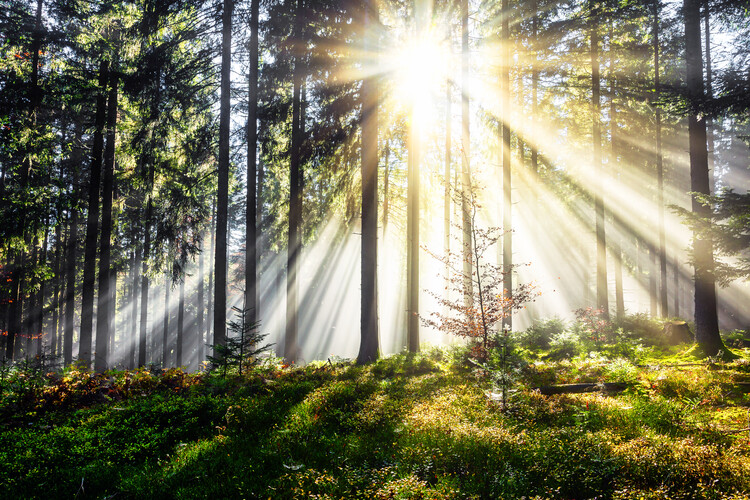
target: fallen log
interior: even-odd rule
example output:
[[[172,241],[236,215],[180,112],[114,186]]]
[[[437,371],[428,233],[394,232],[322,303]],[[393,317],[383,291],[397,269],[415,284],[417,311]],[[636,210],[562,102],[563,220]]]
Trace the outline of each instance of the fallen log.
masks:
[[[571,384],[553,385],[537,387],[533,389],[538,391],[544,395],[569,394],[580,393],[597,392],[616,393],[621,392],[628,388],[630,384],[621,382],[613,383],[585,383]]]

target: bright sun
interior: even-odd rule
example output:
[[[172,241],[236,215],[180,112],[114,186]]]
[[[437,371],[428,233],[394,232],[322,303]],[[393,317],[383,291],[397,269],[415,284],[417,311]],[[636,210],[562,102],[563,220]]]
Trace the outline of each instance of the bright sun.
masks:
[[[444,86],[450,63],[450,52],[446,48],[444,39],[432,36],[428,33],[420,37],[416,37],[393,49],[388,59],[392,65],[389,73],[392,80],[392,91],[395,104],[418,116],[428,113],[439,93]]]

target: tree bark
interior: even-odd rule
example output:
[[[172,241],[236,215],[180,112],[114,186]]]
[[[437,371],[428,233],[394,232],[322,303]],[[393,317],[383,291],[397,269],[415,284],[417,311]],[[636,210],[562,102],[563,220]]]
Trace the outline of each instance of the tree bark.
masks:
[[[183,367],[184,333],[185,300],[185,282],[187,278],[187,274],[183,274],[180,282],[179,293],[178,319],[177,326],[177,336],[175,350],[175,367]]]
[[[461,0],[460,6],[461,12],[462,60],[462,137],[461,143],[462,147],[462,183],[461,202],[462,224],[462,246],[464,285],[464,302],[467,309],[473,306],[472,256],[471,225],[471,213],[469,203],[471,197],[470,148],[469,66],[468,0]]]
[[[707,356],[715,356],[724,345],[719,335],[714,270],[713,244],[710,238],[696,231],[693,235],[693,253],[695,286],[694,297],[695,305],[696,341]],[[683,7],[685,27],[687,92],[690,105],[694,106],[704,98],[703,64],[701,46],[700,13],[700,0],[683,0]],[[691,191],[698,194],[710,195],[708,159],[705,117],[691,109],[688,119],[689,149],[691,180]],[[694,195],[692,202],[692,211],[699,217],[708,219],[711,215],[711,208],[700,203]]]
[[[501,120],[502,162],[503,205],[502,216],[503,229],[502,246],[503,292],[503,300],[512,300],[513,291],[512,286],[513,265],[512,252],[512,197],[511,154],[510,107],[510,71],[511,57],[509,20],[510,12],[508,0],[502,0],[501,5],[502,14],[501,29],[501,48],[502,52],[501,65]],[[502,329],[509,332],[512,328],[512,311],[504,311],[502,322]]]
[[[96,372],[103,372],[109,368],[108,350],[111,333],[110,328],[114,311],[114,306],[111,302],[111,237],[113,225],[112,216],[114,184],[115,154],[116,129],[118,102],[118,80],[116,72],[113,67],[109,73],[109,92],[107,116],[107,140],[104,155],[102,182],[102,210],[99,255],[99,281],[96,332],[96,350],[94,368]]]
[[[78,359],[85,367],[90,367],[91,358],[96,262],[97,240],[99,225],[99,194],[102,170],[103,132],[106,118],[106,98],[109,67],[109,61],[103,59],[100,64],[94,135],[90,169],[89,194],[84,256],[83,284],[81,293],[82,301],[81,323]]]
[[[361,339],[357,362],[361,364],[372,362],[379,358],[379,338],[377,282],[377,270],[378,254],[377,250],[378,198],[378,84],[376,76],[369,76],[362,81],[361,94],[361,157],[362,199],[361,272],[361,326],[360,331]],[[363,25],[365,44],[365,52],[374,45],[371,39],[372,28],[378,23],[378,14],[375,2],[365,0]]]
[[[668,302],[666,246],[664,205],[664,177],[661,130],[661,110],[658,103],[660,96],[660,53],[659,30],[659,0],[653,0],[653,36],[654,68],[655,74],[654,78],[655,104],[656,165],[657,173],[657,191],[659,246],[660,293],[661,317],[668,317],[669,313]]]
[[[250,27],[248,93],[247,146],[247,189],[246,212],[246,253],[245,266],[246,274],[245,303],[249,313],[248,321],[252,324],[256,323],[258,318],[258,268],[257,245],[257,208],[256,189],[257,159],[257,116],[258,94],[258,36],[259,0],[251,0]]]
[[[165,296],[163,320],[162,350],[162,367],[167,369],[169,358],[169,347],[168,349],[169,341],[169,324],[171,311],[170,310],[170,301],[171,279],[167,273],[165,276]]]
[[[592,102],[591,106],[592,118],[594,199],[596,235],[597,260],[597,308],[603,311],[604,317],[609,317],[607,268],[606,263],[606,244],[604,208],[601,179],[602,175],[601,136],[600,73],[598,21],[599,10],[597,5],[591,0],[590,5],[590,51],[592,74]]]
[[[219,148],[217,193],[216,236],[214,308],[214,345],[226,345],[227,274],[228,187],[230,160],[229,144],[230,140],[230,119],[232,16],[234,4],[233,0],[223,0],[222,24],[222,51],[220,96]]]
[[[301,118],[301,89],[303,81],[302,61],[303,49],[301,40],[303,21],[303,0],[297,0],[295,16],[295,32],[298,38],[294,58],[293,82],[292,123],[292,138],[290,154],[290,197],[287,260],[287,288],[286,321],[284,358],[290,363],[297,361],[299,356],[298,339],[298,280],[299,260],[301,249],[300,229],[302,214],[302,183],[303,171],[301,158],[303,137]]]

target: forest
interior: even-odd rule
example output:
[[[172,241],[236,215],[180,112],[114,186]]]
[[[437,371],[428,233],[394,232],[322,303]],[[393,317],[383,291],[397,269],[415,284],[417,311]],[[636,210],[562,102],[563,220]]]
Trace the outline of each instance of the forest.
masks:
[[[224,498],[750,498],[750,125],[750,3],[746,0],[0,0],[0,482],[9,498]]]

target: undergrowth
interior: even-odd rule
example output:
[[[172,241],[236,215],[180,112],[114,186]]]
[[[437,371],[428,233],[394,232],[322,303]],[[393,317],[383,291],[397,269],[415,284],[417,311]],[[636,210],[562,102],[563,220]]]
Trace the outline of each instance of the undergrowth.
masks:
[[[0,495],[6,498],[431,498],[750,498],[750,432],[750,400],[742,387],[750,381],[747,357],[729,363],[711,362],[667,367],[672,352],[652,353],[649,362],[597,352],[560,360],[531,356],[518,365],[513,394],[506,409],[491,398],[492,379],[466,360],[465,351],[455,348],[392,356],[362,368],[344,360],[292,368],[270,365],[240,375],[189,374],[179,371],[113,371],[99,376],[75,369],[49,374],[18,370],[6,372],[0,396]],[[542,396],[534,387],[575,382],[626,382],[627,390],[618,394],[595,393]]]

